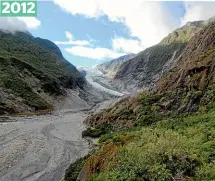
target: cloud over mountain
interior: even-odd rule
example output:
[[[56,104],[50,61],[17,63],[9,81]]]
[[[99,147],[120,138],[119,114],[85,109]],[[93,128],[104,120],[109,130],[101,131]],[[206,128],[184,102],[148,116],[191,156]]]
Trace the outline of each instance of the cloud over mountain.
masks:
[[[170,13],[166,6],[163,5],[162,2],[156,2],[141,0],[77,0],[54,0],[55,4],[59,5],[65,11],[74,15],[83,15],[88,18],[96,18],[102,16],[107,16],[110,21],[118,22],[122,23],[127,26],[130,32],[130,37],[137,37],[139,41],[137,39],[135,47],[141,45],[142,50],[157,43],[170,32],[177,28],[180,20],[174,18]],[[200,20],[200,19],[204,20],[214,15],[215,3],[213,2],[208,3],[206,2],[184,2],[184,14],[181,20],[181,25],[183,25],[189,21]]]
[[[215,15],[215,2],[209,2],[203,1],[205,2],[184,2],[185,8],[185,13],[182,19],[181,20],[181,25],[187,24],[186,23],[191,21],[206,20],[210,18]]]
[[[40,26],[41,24],[41,23],[37,18],[31,17],[18,17],[20,18],[12,17],[14,18],[6,17],[0,17],[0,29],[4,31],[11,32],[21,31],[24,32],[29,30],[30,29],[34,29]]]

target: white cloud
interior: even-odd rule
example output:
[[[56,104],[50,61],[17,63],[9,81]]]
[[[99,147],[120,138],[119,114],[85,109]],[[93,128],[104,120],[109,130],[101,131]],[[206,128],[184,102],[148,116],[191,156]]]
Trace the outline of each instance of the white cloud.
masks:
[[[55,3],[59,5],[67,12],[69,12],[73,14],[73,15],[80,14],[87,15],[85,16],[92,17],[96,17],[99,13],[99,9],[97,5],[97,0],[54,0]]]
[[[140,39],[141,43],[144,47],[148,47],[153,45],[157,43],[165,36],[175,28],[175,24],[173,19],[169,15],[166,10],[161,4],[160,2],[147,2],[143,0],[101,0],[101,6],[103,10],[104,14],[108,15],[109,19],[112,21],[116,21],[124,23],[128,27],[130,31],[130,35],[138,37]]]
[[[125,53],[119,53],[109,49],[105,48],[95,48],[79,46],[77,46],[73,47],[64,49],[71,54],[74,55],[88,58],[93,59],[101,60],[106,58],[110,58],[112,59],[117,58],[121,56],[125,55]]]
[[[82,46],[85,44],[75,44],[80,46],[73,47],[71,48],[67,48],[66,51],[74,55],[82,56],[95,59],[114,58],[121,56],[123,51],[126,54],[131,52],[136,53],[159,42],[166,36],[175,29],[178,28],[179,24],[184,25],[187,21],[205,20],[209,18],[214,15],[215,3],[213,2],[184,2],[185,8],[185,12],[184,16],[180,19],[175,17],[171,15],[166,6],[163,6],[161,2],[150,1],[140,0],[54,0],[55,4],[59,5],[65,11],[74,15],[83,15],[87,18],[97,18],[106,15],[110,21],[113,21],[123,23],[129,30],[131,38],[126,39],[119,36],[112,39],[112,49],[100,48],[87,48]],[[73,37],[68,34],[66,38],[72,40]],[[133,37],[137,37],[139,39],[133,39]]]
[[[138,40],[130,39],[126,39],[122,37],[117,37],[113,39],[112,40],[112,47],[111,49],[99,47],[94,48],[90,47],[85,47],[86,45],[90,45],[90,43],[89,42],[85,40],[79,41],[74,41],[73,35],[69,32],[67,31],[65,32],[67,40],[69,41],[63,42],[55,42],[56,44],[61,45],[76,45],[78,46],[68,47],[70,48],[65,48],[66,51],[71,54],[76,56],[85,57],[93,59],[104,60],[102,59],[110,58],[112,59],[117,58],[126,54],[133,53],[137,53],[143,49],[143,46],[142,46],[140,41]]]
[[[28,29],[34,29],[38,28],[41,24],[41,21],[34,17],[18,17],[19,20],[23,21],[26,25]]]
[[[73,36],[70,32],[66,31],[65,30],[66,38],[70,41],[74,40],[73,39]]]
[[[107,15],[110,21],[115,21],[124,23],[130,31],[130,36],[135,36],[139,38],[141,42],[141,44],[147,47],[159,42],[162,38],[172,31],[176,27],[174,21],[161,4],[160,2],[147,2],[144,0],[54,0],[54,2],[67,12],[68,12],[74,15],[80,14],[85,16],[89,18],[95,18],[103,15]]]
[[[90,45],[90,42],[85,40],[74,40],[73,36],[70,32],[66,31],[65,30],[65,34],[68,41],[63,41],[65,42],[59,41],[55,41],[55,44],[60,45],[76,45],[83,46]]]
[[[207,20],[213,16],[215,15],[215,2],[184,2],[185,6],[185,14],[183,18],[181,20],[181,25],[183,25],[190,21]]]
[[[122,37],[119,37],[112,39],[112,46],[115,51],[119,51],[127,53],[127,54],[132,53],[137,53],[143,50],[144,48],[144,47],[139,40],[130,39],[126,39]]]
[[[35,18],[18,18],[12,17],[14,18],[4,17],[0,17],[0,29],[4,31],[13,32],[11,33],[18,31],[27,31],[29,29],[33,29],[38,27],[39,25],[40,27],[40,21]]]
[[[19,20],[16,18],[12,18],[0,17],[0,29],[4,31],[14,32],[17,31],[25,31],[27,30],[27,26],[23,21]]]

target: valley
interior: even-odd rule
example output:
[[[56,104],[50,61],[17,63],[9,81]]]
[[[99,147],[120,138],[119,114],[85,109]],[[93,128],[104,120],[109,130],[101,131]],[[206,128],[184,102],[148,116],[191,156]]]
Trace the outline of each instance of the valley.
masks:
[[[90,67],[81,67],[77,68],[65,58],[59,47],[54,43],[48,40],[35,37],[28,32],[21,32],[11,33],[0,31],[0,146],[0,181],[177,181],[213,181],[215,177],[215,78],[215,21],[214,17],[208,20],[189,22],[172,32],[158,43],[136,54],[131,53],[126,55],[121,53],[113,54],[105,49],[99,49],[114,57],[121,55],[121,57]],[[68,42],[56,42],[61,45],[70,44],[82,44],[90,46],[89,42],[73,40],[73,35],[66,31]],[[74,48],[64,49],[73,53]]]
[[[100,110],[108,107],[124,94],[107,88],[107,87],[94,82],[92,73],[88,71],[86,79],[82,77],[75,67],[64,59],[59,48],[50,41],[37,38],[25,33],[9,34],[1,32],[1,44],[10,43],[11,47],[0,45],[1,58],[0,61],[0,143],[1,147],[0,152],[0,181],[59,181],[63,178],[65,171],[71,163],[87,154],[91,151],[93,146],[89,139],[82,138],[82,133],[86,128],[84,122],[88,116]],[[29,44],[29,51],[19,45],[21,40],[23,44]],[[21,51],[16,51],[18,46]],[[25,52],[24,56],[21,52]],[[30,62],[29,58],[33,59]]]
[[[126,89],[131,90],[128,86],[135,88],[137,92],[139,86],[144,90],[149,91],[143,91],[131,97],[127,97],[119,101],[113,106],[103,110],[87,118],[84,123],[89,127],[82,133],[86,137],[98,138],[98,147],[95,152],[73,163],[66,172],[65,181],[73,181],[77,180],[86,181],[116,181],[120,180],[143,181],[152,181],[157,180],[172,181],[176,180],[185,181],[212,181],[215,177],[214,143],[215,139],[214,122],[215,124],[214,114],[215,91],[214,86],[214,69],[215,23],[200,22],[190,23],[170,34],[165,38],[159,44],[149,48],[123,63],[112,82],[121,81],[119,85],[128,85]],[[97,83],[102,79],[98,78]]]
[[[65,110],[60,109],[52,114],[38,116],[8,117],[0,122],[0,143],[1,147],[0,152],[0,180],[3,181],[7,180],[14,181],[60,181],[69,165],[73,162],[89,153],[93,146],[90,141],[82,137],[82,133],[86,128],[83,121],[93,112],[97,112],[100,110],[108,107],[118,99],[114,98],[109,100],[100,100],[102,101],[91,108],[86,109],[75,107],[78,109],[69,109],[68,104]]]

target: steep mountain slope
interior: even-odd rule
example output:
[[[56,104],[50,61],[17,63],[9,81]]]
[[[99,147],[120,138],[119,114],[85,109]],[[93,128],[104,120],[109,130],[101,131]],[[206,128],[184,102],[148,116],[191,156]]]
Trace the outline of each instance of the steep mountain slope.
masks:
[[[105,75],[110,78],[113,78],[121,65],[128,60],[134,57],[136,55],[134,54],[129,54],[124,56],[123,56],[113,60],[106,62],[102,64],[100,64],[97,66],[95,67],[99,70]]]
[[[186,25],[176,30],[161,41],[160,43],[141,52],[133,58],[128,61],[124,62],[120,67],[118,71],[115,76],[115,79],[119,79],[125,86],[128,90],[139,89],[149,89],[154,86],[155,82],[159,79],[161,75],[170,69],[172,65],[176,62],[178,58],[190,39],[203,25],[204,23],[202,20],[197,22],[193,22]]]
[[[64,94],[64,88],[68,88],[72,89],[78,87],[82,87],[85,81],[84,79],[72,64],[65,60],[59,48],[55,44],[50,41],[39,38],[35,38],[27,33],[18,32],[14,34],[0,32],[0,114],[8,112],[12,113],[16,112],[37,110],[53,108],[52,107],[49,95],[55,96]]]
[[[157,89],[158,92],[165,92],[169,94],[169,99],[176,100],[177,98],[177,104],[175,104],[175,108],[177,106],[180,111],[194,111],[198,110],[200,104],[202,106],[209,104],[213,105],[214,97],[215,70],[214,68],[215,66],[214,59],[215,61],[215,23],[211,23],[211,24],[198,33],[196,35],[188,44],[175,67],[158,82]],[[206,109],[206,107],[203,108]]]
[[[168,72],[158,81],[157,88],[154,92],[142,93],[134,98],[127,98],[119,102],[114,106],[88,118],[87,122],[91,128],[85,131],[82,135],[95,137],[100,136],[100,149],[94,154],[83,160],[77,161],[75,164],[82,168],[76,176],[87,180],[102,181],[111,180],[115,181],[120,180],[164,180],[168,181],[181,180],[209,181],[215,179],[215,160],[214,156],[215,134],[214,128],[215,122],[215,83],[214,79],[215,71],[215,23],[210,23],[197,32],[190,40],[173,68]],[[67,172],[66,181],[70,181],[77,171],[73,164]]]
[[[159,91],[163,91],[167,90],[171,90],[179,87],[185,90],[197,89],[198,90],[203,90],[214,83],[215,78],[214,71],[214,63],[215,47],[214,49],[215,43],[215,35],[214,22],[212,24],[200,32],[196,34],[196,37],[191,40],[185,49],[174,69],[158,82],[159,88],[158,86]]]

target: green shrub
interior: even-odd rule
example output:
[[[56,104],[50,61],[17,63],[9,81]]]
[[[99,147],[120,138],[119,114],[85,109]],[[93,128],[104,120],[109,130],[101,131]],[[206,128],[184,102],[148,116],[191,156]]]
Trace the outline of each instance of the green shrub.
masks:
[[[102,135],[106,134],[111,131],[111,127],[107,125],[103,125],[95,128],[86,128],[88,129],[82,132],[82,137],[86,137],[97,138],[101,136]]]
[[[105,135],[100,138],[100,143],[111,141],[119,144],[124,143],[124,145],[121,149],[115,161],[110,163],[107,169],[99,173],[92,174],[91,180],[100,181],[116,181],[121,180],[125,181],[129,180],[134,181],[147,180],[151,181],[156,180],[162,180],[166,181],[180,178],[186,180],[209,181],[215,178],[214,172],[215,166],[215,129],[214,131],[215,123],[215,111],[211,111],[204,114],[200,114],[179,118],[175,118],[163,120],[147,128],[142,128],[139,130],[134,130],[108,134]]]

